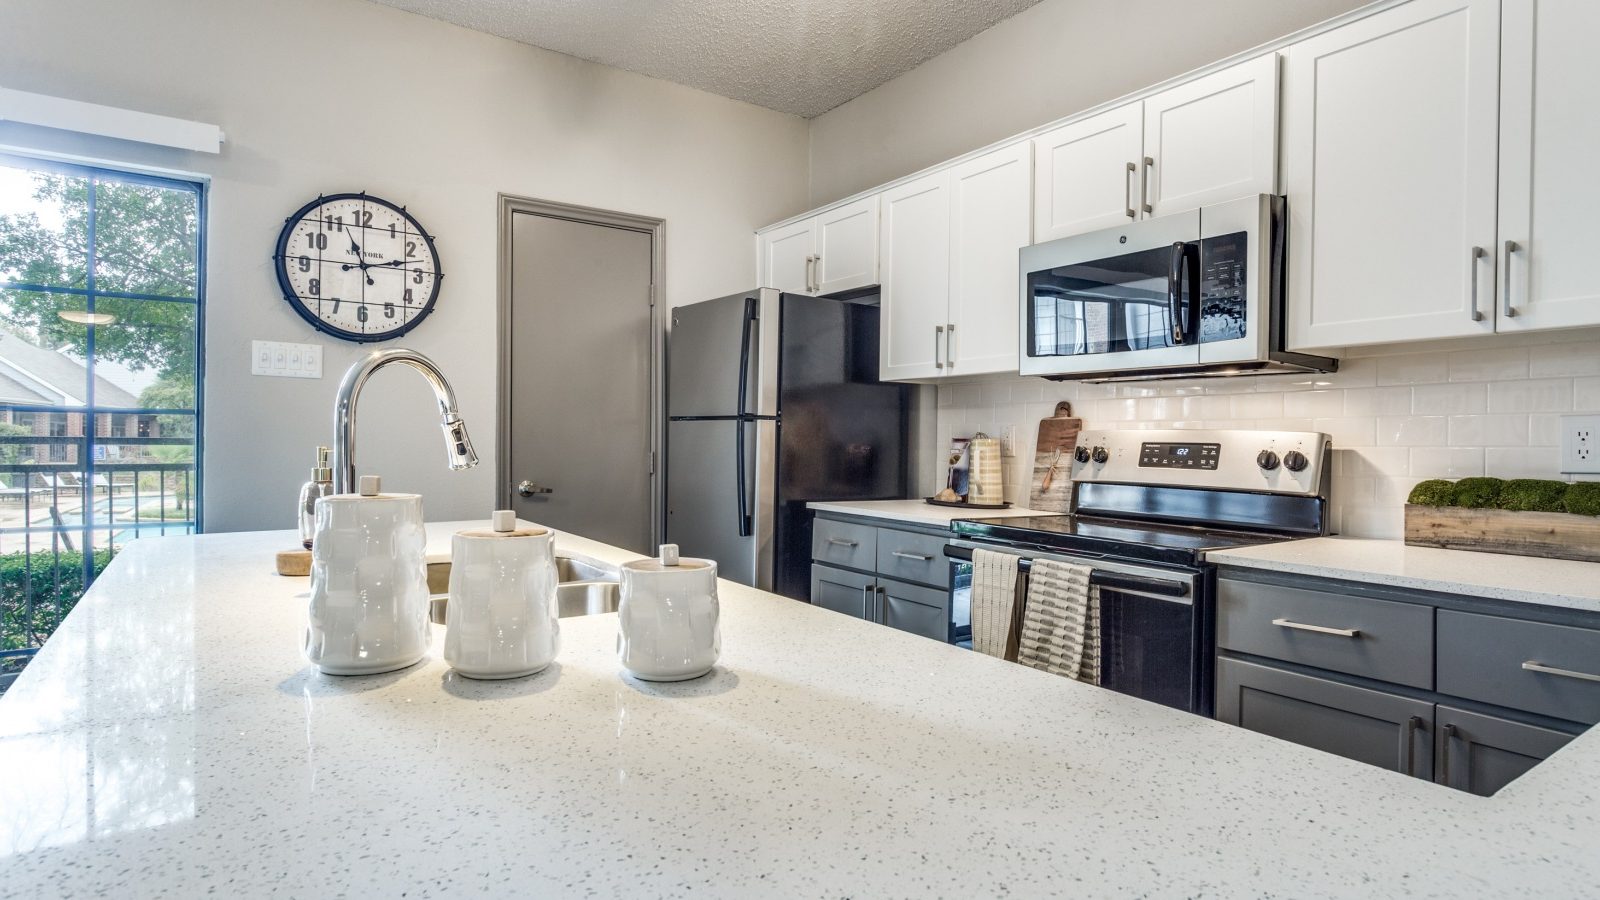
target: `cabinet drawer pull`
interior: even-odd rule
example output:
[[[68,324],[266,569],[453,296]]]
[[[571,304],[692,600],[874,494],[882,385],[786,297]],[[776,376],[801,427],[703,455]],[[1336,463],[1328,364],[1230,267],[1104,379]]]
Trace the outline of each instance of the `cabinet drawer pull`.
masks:
[[[891,555],[897,558],[922,562],[928,562],[932,561],[933,557],[928,555],[921,555],[897,550],[891,551]]]
[[[1472,246],[1469,261],[1469,301],[1470,319],[1475,322],[1483,320],[1484,316],[1479,308],[1478,299],[1479,292],[1478,285],[1478,272],[1482,261],[1487,252],[1480,246]]]
[[[1272,624],[1282,627],[1291,629],[1352,638],[1359,637],[1361,633],[1359,629],[1343,629],[1295,622],[1285,618],[1277,618],[1272,620]]]
[[[1600,682],[1600,675],[1548,666],[1532,660],[1521,663],[1521,668],[1524,670],[1537,672],[1592,682]]]
[[[858,542],[839,538],[828,538],[827,541],[830,545],[843,546],[849,548],[854,548],[858,546]]]

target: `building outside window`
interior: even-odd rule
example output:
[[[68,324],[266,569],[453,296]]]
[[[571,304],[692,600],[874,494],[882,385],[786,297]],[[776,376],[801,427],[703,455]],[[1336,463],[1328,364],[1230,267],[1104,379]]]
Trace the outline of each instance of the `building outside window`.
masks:
[[[117,551],[140,536],[193,533],[199,530],[202,347],[205,197],[202,184],[0,154],[0,691],[16,661],[41,645]]]

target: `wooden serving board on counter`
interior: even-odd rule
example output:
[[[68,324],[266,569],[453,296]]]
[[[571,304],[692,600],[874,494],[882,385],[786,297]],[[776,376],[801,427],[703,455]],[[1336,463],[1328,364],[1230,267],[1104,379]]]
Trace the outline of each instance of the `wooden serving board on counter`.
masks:
[[[1406,545],[1498,553],[1521,556],[1600,562],[1600,518],[1563,513],[1531,512],[1427,506],[1408,504],[1405,508],[1405,541]]]
[[[1082,419],[1071,416],[1071,405],[1063,400],[1056,405],[1055,415],[1040,421],[1031,481],[1028,507],[1039,511],[1067,513],[1071,511],[1071,474],[1072,458],[1078,436],[1082,428]]]

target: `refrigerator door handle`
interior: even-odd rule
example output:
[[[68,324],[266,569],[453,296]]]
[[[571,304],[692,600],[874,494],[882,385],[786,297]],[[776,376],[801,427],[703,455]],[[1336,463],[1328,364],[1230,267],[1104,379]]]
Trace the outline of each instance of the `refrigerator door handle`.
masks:
[[[759,318],[757,297],[745,298],[745,313],[741,328],[740,360],[738,369],[737,406],[738,419],[735,423],[736,443],[735,476],[737,480],[736,494],[739,537],[749,537],[754,531],[747,488],[748,484],[746,461],[745,433],[747,425],[748,381],[750,358],[750,341],[753,325]]]

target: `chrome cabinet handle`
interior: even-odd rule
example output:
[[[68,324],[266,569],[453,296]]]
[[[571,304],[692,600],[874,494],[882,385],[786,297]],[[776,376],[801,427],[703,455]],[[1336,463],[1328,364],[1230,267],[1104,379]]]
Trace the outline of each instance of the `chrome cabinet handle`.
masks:
[[[945,368],[944,356],[941,351],[941,339],[945,331],[945,325],[936,325],[934,342],[935,350],[935,359],[936,369],[941,369]]]
[[[875,595],[875,587],[870,582],[862,587],[863,601],[863,619],[869,621],[876,621],[873,599]]]
[[[821,285],[821,266],[822,256],[818,254],[813,257],[814,261],[813,270],[813,283],[811,289],[813,293],[820,293]]]
[[[1405,762],[1404,775],[1415,776],[1415,735],[1422,722],[1421,716],[1410,716],[1407,721],[1402,733],[1403,749],[1402,756]]]
[[[1505,240],[1504,245],[1504,253],[1505,259],[1503,281],[1503,314],[1509,318],[1515,317],[1518,313],[1512,302],[1511,256],[1522,248],[1517,242],[1512,240]]]
[[[1359,629],[1343,629],[1295,622],[1286,618],[1277,618],[1272,620],[1272,624],[1286,628],[1311,632],[1352,638],[1359,637],[1361,633]]]
[[[1447,723],[1442,727],[1444,743],[1442,751],[1440,783],[1446,786],[1451,786],[1451,746],[1457,734],[1457,727],[1452,723]]]
[[[1535,661],[1525,661],[1520,665],[1523,670],[1532,671],[1592,682],[1600,682],[1600,675],[1548,666]]]
[[[955,355],[954,351],[956,327],[954,323],[949,323],[947,326],[945,347],[946,349],[946,368],[954,368],[955,362]]]
[[[849,548],[854,548],[859,545],[857,542],[839,538],[828,538],[827,542],[831,545],[843,546]]]
[[[886,624],[887,616],[887,592],[886,588],[880,586],[875,589],[879,597],[877,612],[877,622],[881,624]]]
[[[926,555],[922,555],[895,550],[891,551],[891,555],[898,558],[922,562],[931,562],[934,557]]]
[[[1131,187],[1134,174],[1138,167],[1136,163],[1129,161],[1126,165],[1126,172],[1124,177],[1125,185],[1125,215],[1131,219],[1137,219],[1137,210],[1132,206],[1131,193]]]
[[[1473,322],[1482,321],[1484,317],[1478,306],[1478,272],[1482,258],[1487,254],[1483,247],[1473,246],[1470,253],[1469,262],[1469,297],[1470,317]]]
[[[817,257],[809,254],[806,258],[805,281],[805,290],[810,293],[815,291],[815,278],[814,274]]]
[[[1141,173],[1141,207],[1146,215],[1153,213],[1153,205],[1149,202],[1148,176],[1155,163],[1153,157],[1145,156],[1143,160],[1143,167]]]
[[[517,491],[521,497],[530,497],[536,495],[545,495],[553,493],[553,488],[539,486],[535,483],[529,480],[522,480],[517,487]]]

